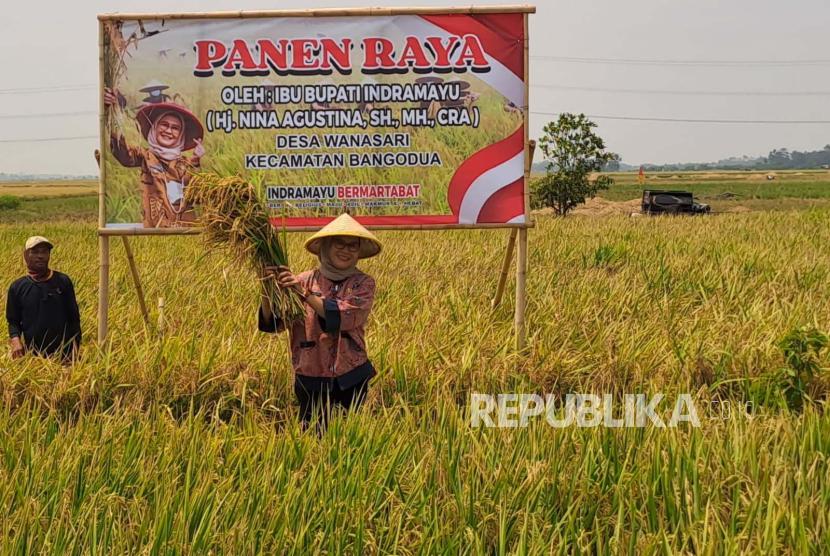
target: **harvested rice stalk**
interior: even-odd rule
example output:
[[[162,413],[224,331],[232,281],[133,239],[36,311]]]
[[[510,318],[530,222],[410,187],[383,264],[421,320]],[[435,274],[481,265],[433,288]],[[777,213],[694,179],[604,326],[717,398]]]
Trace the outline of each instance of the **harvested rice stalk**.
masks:
[[[287,238],[284,227],[281,233],[270,222],[267,211],[257,191],[257,187],[237,176],[223,177],[213,173],[195,173],[186,190],[186,201],[195,204],[199,210],[199,223],[202,228],[202,236],[209,245],[227,248],[233,257],[242,264],[250,265],[255,272],[261,272],[264,265],[288,265]],[[282,289],[274,280],[266,280],[265,285],[267,295],[275,312],[287,323],[302,320],[305,316],[305,307],[299,295],[293,290]]]

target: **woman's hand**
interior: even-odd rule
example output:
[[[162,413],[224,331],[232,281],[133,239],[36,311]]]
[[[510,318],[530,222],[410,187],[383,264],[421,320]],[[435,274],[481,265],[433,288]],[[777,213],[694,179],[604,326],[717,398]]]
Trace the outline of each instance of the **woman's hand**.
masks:
[[[110,106],[114,106],[118,105],[117,90],[112,89],[105,87],[103,91],[105,105]]]
[[[264,282],[270,280],[276,280],[280,270],[276,266],[264,265],[261,280]]]
[[[287,289],[291,288],[301,294],[303,293],[303,289],[298,279],[287,266],[282,265],[275,268],[279,272],[276,276],[278,284],[283,288]]]
[[[197,145],[194,150],[194,164],[198,164],[198,161],[206,154],[206,150],[202,143],[202,139],[194,139]]]
[[[275,280],[279,286],[286,289],[291,288],[295,289],[298,293],[303,293],[303,289],[300,282],[287,266],[275,266],[265,265],[263,274],[262,281]]]

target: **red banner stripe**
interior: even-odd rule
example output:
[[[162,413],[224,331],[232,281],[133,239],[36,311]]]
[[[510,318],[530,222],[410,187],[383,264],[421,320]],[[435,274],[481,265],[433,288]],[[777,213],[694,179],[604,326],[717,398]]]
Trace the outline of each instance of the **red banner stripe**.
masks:
[[[513,17],[505,17],[505,14],[476,14],[475,18],[481,22],[485,27],[491,29],[498,34],[507,37],[511,40],[522,40],[524,36],[524,18],[522,14],[517,14]]]
[[[498,61],[521,79],[524,80],[523,14],[514,14],[475,15],[457,14],[433,15],[421,15],[422,18],[454,35],[460,36],[471,34],[478,36],[486,53]]]
[[[485,172],[509,160],[524,149],[524,129],[521,125],[511,136],[499,142],[482,149],[461,164],[451,179],[448,191],[448,202],[453,213],[457,215],[460,210],[462,199],[472,183]]]
[[[405,215],[393,216],[354,216],[355,220],[364,225],[415,225],[438,224],[453,224],[457,223],[457,217],[454,215]],[[285,227],[324,226],[331,222],[336,217],[319,217],[295,218],[293,217],[284,219]],[[284,221],[280,218],[271,218],[271,223],[276,227],[282,227]]]
[[[486,201],[479,214],[477,223],[499,223],[506,222],[518,216],[524,214],[524,178],[521,178],[499,190]]]

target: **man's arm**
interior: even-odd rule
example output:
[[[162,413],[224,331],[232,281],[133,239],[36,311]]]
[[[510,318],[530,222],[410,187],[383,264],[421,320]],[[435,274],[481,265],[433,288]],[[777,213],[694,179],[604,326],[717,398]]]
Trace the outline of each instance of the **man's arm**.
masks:
[[[24,349],[21,336],[22,334],[22,312],[20,306],[18,293],[13,283],[9,289],[7,297],[6,316],[8,327],[12,354],[12,358],[17,358],[23,355]]]

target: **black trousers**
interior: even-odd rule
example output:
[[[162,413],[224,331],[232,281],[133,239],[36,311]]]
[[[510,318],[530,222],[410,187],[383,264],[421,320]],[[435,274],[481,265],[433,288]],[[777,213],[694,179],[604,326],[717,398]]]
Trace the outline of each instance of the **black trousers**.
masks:
[[[307,388],[298,380],[294,380],[294,389],[299,405],[298,419],[303,429],[307,428],[314,415],[318,413],[318,432],[325,430],[333,410],[347,411],[353,407],[357,409],[365,400],[368,390],[368,384],[371,377],[367,378],[351,387],[342,390],[335,380],[329,390],[314,390]]]

